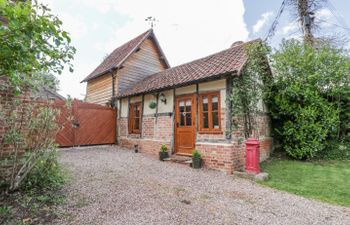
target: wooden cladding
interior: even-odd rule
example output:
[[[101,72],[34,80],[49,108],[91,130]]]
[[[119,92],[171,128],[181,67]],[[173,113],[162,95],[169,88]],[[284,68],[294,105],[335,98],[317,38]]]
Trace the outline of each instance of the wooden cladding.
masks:
[[[112,96],[112,86],[113,79],[111,73],[104,75],[95,79],[91,80],[87,82],[87,88],[86,101],[92,103],[100,104],[105,106],[110,100]]]
[[[213,92],[209,93],[201,94],[199,96],[199,114],[198,112],[199,118],[199,125],[198,129],[200,133],[222,133],[221,128],[221,115],[220,96],[220,92]]]
[[[138,102],[134,103],[130,103],[129,110],[129,122],[128,120],[129,126],[129,133],[139,134],[141,133],[142,117],[142,106],[141,102]]]
[[[156,45],[152,39],[146,39],[141,45],[139,51],[133,53],[126,61],[123,65],[123,68],[119,70],[118,83],[118,93],[131,87],[148,76],[158,72],[163,71],[166,67],[160,59],[160,55],[157,49]]]

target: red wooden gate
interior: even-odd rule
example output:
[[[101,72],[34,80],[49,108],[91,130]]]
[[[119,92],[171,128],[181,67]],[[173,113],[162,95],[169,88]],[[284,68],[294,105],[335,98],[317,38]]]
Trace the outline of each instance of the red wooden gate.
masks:
[[[59,131],[56,137],[56,141],[61,147],[85,145],[106,144],[114,144],[116,139],[116,112],[114,109],[96,104],[88,103],[76,100],[74,100],[71,107],[67,107],[64,101],[56,101],[55,104],[61,111],[60,118],[58,119],[59,123],[63,125],[63,129]]]

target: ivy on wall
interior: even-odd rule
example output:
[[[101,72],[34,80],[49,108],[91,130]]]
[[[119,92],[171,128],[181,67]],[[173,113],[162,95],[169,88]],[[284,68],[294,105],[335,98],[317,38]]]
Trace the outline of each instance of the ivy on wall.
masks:
[[[234,77],[232,81],[232,93],[230,98],[234,120],[233,121],[233,129],[240,129],[244,134],[245,138],[258,134],[257,117],[260,112],[259,103],[266,96],[266,92],[269,88],[269,83],[271,80],[271,73],[268,64],[267,56],[270,51],[268,46],[261,42],[256,42],[251,44],[250,44],[245,47],[247,60],[245,66],[239,75]]]

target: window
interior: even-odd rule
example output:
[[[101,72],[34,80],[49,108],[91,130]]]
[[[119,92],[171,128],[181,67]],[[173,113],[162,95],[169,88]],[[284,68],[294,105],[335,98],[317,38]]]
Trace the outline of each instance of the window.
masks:
[[[130,103],[129,114],[129,133],[134,133],[138,134],[141,133],[141,117],[142,113],[141,106],[141,102],[136,102],[138,103]]]
[[[192,124],[192,113],[191,109],[192,105],[191,99],[185,99],[180,101],[179,102],[179,111],[180,121],[179,126],[183,127],[184,126],[191,126]]]
[[[221,133],[220,114],[220,93],[218,92],[214,92],[216,93],[211,93],[201,94],[199,98],[199,132],[202,133]]]

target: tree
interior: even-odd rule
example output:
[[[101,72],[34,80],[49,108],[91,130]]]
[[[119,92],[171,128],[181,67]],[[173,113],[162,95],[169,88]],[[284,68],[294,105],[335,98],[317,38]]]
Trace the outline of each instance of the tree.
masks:
[[[17,94],[23,92],[24,85],[34,85],[39,80],[45,80],[45,74],[57,73],[61,74],[66,63],[72,73],[73,70],[71,63],[76,49],[70,45],[71,40],[67,32],[62,29],[62,22],[56,16],[52,15],[47,7],[34,1],[32,4],[28,1],[24,2],[19,1],[13,2],[9,0],[0,0],[0,23],[1,27],[0,32],[0,75],[7,76],[11,85]]]
[[[286,152],[294,158],[301,159],[312,158],[316,155],[326,150],[327,141],[334,139],[340,139],[339,135],[344,123],[349,123],[349,120],[341,121],[342,118],[346,117],[342,101],[344,96],[348,94],[350,86],[350,60],[347,54],[343,50],[333,48],[329,46],[321,46],[317,49],[308,44],[293,40],[283,42],[279,50],[271,56],[272,63],[271,64],[274,74],[274,80],[271,92],[269,92],[269,104],[272,115],[277,136]]]
[[[17,190],[32,171],[38,166],[38,162],[45,162],[45,166],[50,164],[55,165],[51,157],[56,150],[55,137],[62,125],[56,122],[61,111],[49,102],[42,102],[34,101],[24,94],[27,90],[34,91],[43,87],[55,88],[55,78],[53,74],[61,74],[66,64],[73,72],[72,64],[75,48],[70,45],[71,41],[67,32],[62,29],[62,23],[56,16],[52,15],[47,7],[34,1],[22,1],[0,0],[0,77],[7,76],[7,81],[1,83],[2,100],[0,114],[0,123],[4,132],[0,140],[0,189],[4,187],[9,191]],[[17,95],[7,94],[9,90],[13,90]],[[66,107],[70,107],[69,101]],[[46,171],[40,171],[42,175]]]

